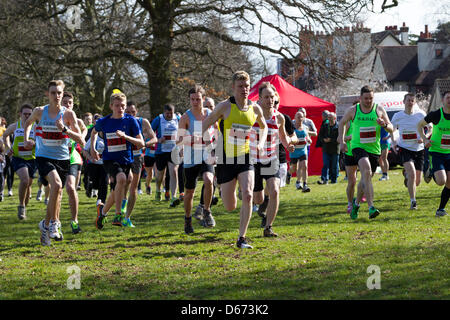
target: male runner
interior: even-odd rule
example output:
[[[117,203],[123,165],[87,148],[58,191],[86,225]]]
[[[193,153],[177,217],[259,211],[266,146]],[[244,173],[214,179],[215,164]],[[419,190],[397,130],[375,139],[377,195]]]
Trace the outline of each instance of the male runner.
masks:
[[[277,237],[278,235],[273,231],[272,226],[278,211],[280,187],[280,165],[278,151],[280,142],[290,150],[294,148],[285,130],[285,117],[274,108],[274,103],[276,99],[276,89],[270,82],[263,82],[259,87],[259,105],[262,109],[264,118],[267,126],[267,138],[264,150],[259,152],[255,143],[251,143],[250,153],[255,163],[254,167],[255,175],[254,189],[253,191],[254,203],[260,206],[264,201],[264,194],[263,179],[266,179],[266,187],[269,199],[267,204],[266,215],[261,219],[265,224],[263,234],[264,237]],[[259,122],[253,125],[252,142],[256,142],[259,140],[260,130]]]
[[[345,113],[339,124],[339,131],[338,140],[342,152],[347,153],[347,145],[344,138],[345,133],[344,128],[349,121],[352,121],[352,136],[351,143],[352,153],[356,160],[361,174],[361,179],[358,185],[357,196],[356,200],[353,205],[352,210],[350,215],[352,219],[357,219],[358,212],[363,195],[367,198],[367,202],[369,207],[369,218],[372,219],[380,214],[379,210],[374,207],[374,198],[373,187],[371,179],[376,169],[381,152],[380,141],[380,133],[381,127],[385,128],[388,133],[392,134],[393,129],[386,112],[383,108],[373,103],[374,93],[373,89],[365,85],[361,90],[360,100],[361,102],[349,108]]]
[[[144,157],[142,153],[142,149],[138,149],[137,147],[133,146],[133,155],[134,159],[131,168],[133,175],[132,179],[130,184],[126,186],[125,194],[126,196],[128,187],[129,187],[129,195],[127,201],[125,201],[126,205],[126,214],[123,209],[121,214],[125,216],[122,222],[123,226],[128,227],[134,227],[130,219],[131,214],[136,202],[138,192],[137,190],[141,175],[143,163],[144,163]],[[154,144],[157,140],[155,135],[148,120],[142,117],[137,117],[138,113],[138,109],[133,101],[128,101],[125,113],[128,114],[137,119],[141,132],[145,139],[151,139],[144,144],[147,145]],[[122,207],[125,210],[125,206],[123,202]]]
[[[417,127],[420,135],[426,148],[429,148],[429,152],[431,156],[431,171],[436,184],[444,187],[441,194],[440,204],[438,209],[436,212],[436,217],[441,217],[447,215],[445,207],[450,197],[450,90],[443,93],[443,107],[435,111],[431,112],[422,120],[418,123]],[[429,123],[433,123],[433,130],[430,140],[425,136],[423,128]]]
[[[164,105],[163,114],[161,114],[152,121],[151,126],[157,137],[158,141],[156,152],[156,187],[155,198],[157,201],[161,201],[161,185],[165,176],[166,166],[169,171],[170,179],[171,201],[170,206],[175,207],[181,202],[176,196],[178,186],[178,164],[172,157],[172,151],[176,146],[176,140],[179,118],[175,113],[175,107],[170,104]]]
[[[294,132],[297,137],[297,141],[295,144],[295,149],[290,152],[290,169],[291,177],[295,172],[297,177],[296,186],[297,190],[302,189],[302,192],[310,192],[310,189],[307,184],[307,160],[308,156],[307,151],[307,147],[311,142],[306,126],[304,124],[304,113],[299,110],[295,115]],[[303,181],[303,185],[302,187],[301,181]]]
[[[254,168],[250,161],[250,132],[256,120],[260,127],[260,140],[258,144],[258,149],[263,149],[267,134],[267,126],[261,108],[248,100],[250,88],[250,76],[244,71],[237,71],[232,78],[232,86],[233,96],[217,105],[213,112],[203,121],[203,132],[207,131],[210,126],[220,119],[220,129],[222,136],[216,148],[216,155],[218,156],[217,175],[217,181],[221,188],[221,195],[226,211],[233,211],[236,207],[236,185],[238,180],[242,194],[242,204],[240,212],[240,221],[239,236],[237,243],[237,248],[253,248],[247,242],[245,238],[252,211],[252,206],[254,183]]]
[[[65,85],[62,80],[52,80],[48,85],[48,89],[46,93],[49,99],[49,104],[43,107],[36,107],[30,116],[26,121],[24,127],[24,145],[25,149],[33,148],[34,142],[29,140],[31,126],[38,120],[35,133],[36,137],[36,160],[37,166],[40,176],[46,180],[50,186],[50,193],[46,216],[39,224],[41,235],[41,244],[45,246],[51,246],[51,239],[58,241],[63,240],[63,235],[61,230],[60,215],[62,192],[69,171],[70,161],[70,154],[69,145],[71,138],[84,147],[84,140],[77,122],[77,118],[74,112],[61,105]]]
[[[424,159],[424,146],[417,127],[418,123],[427,115],[420,109],[414,110],[415,98],[415,94],[409,93],[404,96],[405,110],[395,113],[392,119],[392,123],[395,129],[399,129],[399,137],[395,144],[399,147],[399,151],[404,170],[405,180],[405,185],[408,189],[410,197],[410,209],[413,210],[417,209],[416,192],[416,187],[420,185]]]
[[[127,182],[132,180],[131,165],[133,161],[132,145],[134,145],[139,149],[144,148],[144,143],[137,120],[133,117],[125,113],[127,98],[122,92],[111,94],[110,101],[110,106],[112,114],[97,120],[95,125],[91,133],[91,155],[94,161],[99,160],[100,156],[98,152],[95,148],[98,133],[101,133],[105,143],[105,148],[102,155],[105,168],[109,176],[112,180],[110,193],[105,204],[101,203],[97,205],[97,218],[95,222],[97,229],[102,229],[106,221],[107,214],[110,208],[115,204],[115,215],[112,224],[116,226],[122,226],[122,218],[126,218],[121,215],[122,201],[125,197],[125,190]]]
[[[81,168],[83,161],[81,156],[77,149],[77,143],[71,139],[69,147],[70,153],[70,165],[65,186],[69,200],[69,205],[71,212],[71,225],[72,233],[77,234],[82,231],[79,225],[78,220],[78,194],[77,189],[78,183],[80,179],[81,173]],[[63,97],[61,104],[69,110],[73,110],[74,103],[73,102],[73,95],[69,92],[64,92]],[[81,131],[83,138],[84,139],[87,132],[87,128],[82,120],[77,118],[77,123]]]
[[[7,127],[3,135],[3,138],[6,145],[6,154],[10,153],[12,156],[11,165],[18,176],[20,181],[19,188],[19,197],[18,216],[19,220],[26,219],[26,207],[28,203],[31,191],[31,187],[36,170],[35,155],[35,145],[30,149],[25,149],[24,144],[24,132],[23,125],[32,113],[32,106],[28,104],[23,104],[19,112],[20,119],[16,122]],[[35,126],[33,126],[30,132],[30,141],[32,145],[35,138]],[[8,137],[13,134],[14,140],[11,147]]]
[[[196,85],[188,91],[190,104],[190,108],[181,118],[179,122],[178,137],[178,143],[182,141],[183,146],[185,187],[184,205],[185,217],[185,232],[188,234],[193,232],[191,213],[193,205],[193,199],[196,187],[197,179],[201,174],[204,186],[204,201],[201,220],[203,227],[215,227],[215,221],[211,213],[210,207],[212,198],[213,190],[214,168],[212,159],[207,159],[206,147],[211,145],[213,138],[214,128],[210,127],[203,137],[202,130],[202,121],[212,112],[208,109],[203,107],[205,95],[205,90],[200,85]]]

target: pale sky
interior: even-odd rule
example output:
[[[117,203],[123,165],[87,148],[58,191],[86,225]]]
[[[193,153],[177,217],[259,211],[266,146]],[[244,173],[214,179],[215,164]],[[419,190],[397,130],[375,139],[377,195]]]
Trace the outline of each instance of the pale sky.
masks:
[[[433,1],[431,0],[398,0],[399,3],[397,7],[387,9],[383,14],[380,13],[382,0],[375,0],[374,2],[376,10],[376,13],[367,13],[367,18],[365,26],[371,28],[373,32],[383,31],[385,26],[392,26],[396,25],[401,28],[403,22],[406,22],[406,26],[409,27],[409,33],[420,35],[420,32],[424,32],[424,26],[427,25],[430,32],[436,30],[440,19],[441,22],[450,21],[450,1],[440,0]],[[391,0],[386,3],[390,3],[393,1]]]

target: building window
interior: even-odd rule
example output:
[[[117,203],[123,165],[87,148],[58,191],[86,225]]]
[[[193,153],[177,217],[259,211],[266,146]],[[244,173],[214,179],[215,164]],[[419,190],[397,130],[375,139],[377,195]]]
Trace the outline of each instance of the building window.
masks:
[[[443,58],[443,49],[436,49],[435,52],[435,58],[439,59],[442,58]]]

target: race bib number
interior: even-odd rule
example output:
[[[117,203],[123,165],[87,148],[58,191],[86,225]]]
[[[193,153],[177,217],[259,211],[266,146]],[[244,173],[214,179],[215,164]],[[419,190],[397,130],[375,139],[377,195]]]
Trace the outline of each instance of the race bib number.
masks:
[[[441,148],[444,149],[450,149],[450,134],[443,134],[441,140]]]
[[[19,142],[18,145],[18,155],[21,157],[27,156],[31,156],[33,151],[32,149],[30,150],[25,149],[24,144],[24,142]]]
[[[42,141],[45,146],[53,147],[56,146],[60,146],[62,145],[64,141],[63,139],[68,137],[65,135],[55,126],[42,126]]]
[[[376,141],[376,127],[360,127],[360,143],[365,143],[363,144],[371,143],[375,143]]]
[[[415,131],[411,131],[405,130],[402,133],[402,138],[404,142],[409,142],[409,143],[418,141],[417,140],[417,133]]]
[[[108,152],[115,152],[126,151],[127,149],[126,142],[125,138],[117,136],[118,135],[114,132],[110,132],[112,133],[106,133],[107,144]]]
[[[305,147],[306,143],[306,138],[304,137],[302,138],[298,138],[298,141],[296,145],[295,146],[296,149],[303,149]]]
[[[165,141],[161,144],[161,148],[162,152],[171,152],[175,146],[176,144],[176,140],[175,142],[177,128],[167,127],[166,128],[162,133],[162,135],[165,139]]]
[[[237,146],[242,146],[246,144],[249,140],[250,139],[251,127],[246,125],[238,124],[233,123],[232,126],[229,131],[229,144],[233,144]],[[257,139],[257,135],[255,138]]]

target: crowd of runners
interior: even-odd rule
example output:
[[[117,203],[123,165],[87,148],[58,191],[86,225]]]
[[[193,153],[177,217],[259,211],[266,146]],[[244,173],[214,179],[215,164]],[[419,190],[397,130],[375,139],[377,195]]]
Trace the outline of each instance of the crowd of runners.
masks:
[[[238,197],[241,201],[239,233],[236,244],[237,248],[253,248],[245,238],[253,210],[260,216],[264,237],[278,237],[273,228],[280,201],[280,189],[290,182],[291,176],[296,175],[296,189],[306,192],[312,191],[308,185],[308,154],[312,136],[318,136],[312,120],[307,119],[305,108],[300,108],[293,119],[277,111],[280,99],[275,87],[267,81],[258,87],[259,99],[256,104],[249,100],[250,78],[245,71],[237,71],[231,80],[232,96],[216,105],[200,85],[193,86],[185,95],[191,107],[181,116],[172,104],[163,106],[163,112],[151,121],[140,116],[136,104],[116,89],[110,97],[110,111],[108,115],[85,113],[80,120],[73,110],[74,98],[61,80],[52,80],[47,87],[48,105],[34,108],[26,103],[20,108],[18,121],[0,130],[0,201],[3,201],[3,192],[6,181],[9,196],[13,196],[11,175],[16,174],[19,180],[17,215],[20,220],[26,219],[26,209],[30,198],[33,181],[38,175],[37,201],[44,199],[47,206],[45,217],[39,223],[41,245],[50,246],[52,241],[63,241],[60,216],[61,200],[65,189],[67,193],[71,216],[70,224],[73,235],[82,231],[78,219],[78,190],[83,182],[87,197],[96,197],[97,214],[94,225],[100,230],[104,228],[110,218],[113,226],[134,227],[131,216],[141,190],[141,182],[145,176],[145,192],[157,201],[168,200],[170,208],[183,204],[185,216],[184,231],[188,235],[194,232],[192,216],[204,227],[211,228],[216,225],[211,208],[221,199],[225,210],[232,211],[237,207]],[[421,182],[424,160],[431,158],[423,179],[428,182],[432,179],[443,188],[436,216],[446,216],[445,207],[450,196],[450,91],[443,95],[443,107],[427,115],[415,106],[415,95],[409,92],[404,98],[405,110],[397,112],[391,121],[383,108],[374,103],[374,90],[365,85],[361,90],[360,101],[348,109],[338,124],[337,142],[344,157],[347,185],[346,193],[348,201],[347,212],[351,219],[357,219],[362,201],[367,201],[369,218],[376,218],[381,213],[375,206],[372,178],[383,154],[383,131],[393,139],[403,164],[404,183],[410,197],[410,210],[417,209],[416,188]],[[203,181],[199,205],[193,203],[199,177]],[[157,187],[152,191],[151,183],[154,176]],[[331,113],[330,120],[334,123],[336,116]],[[386,168],[381,180],[387,180]],[[358,170],[361,177],[356,187]]]

